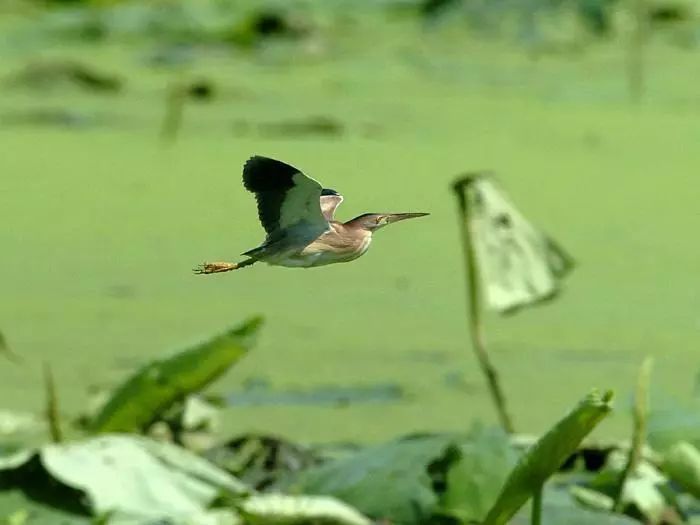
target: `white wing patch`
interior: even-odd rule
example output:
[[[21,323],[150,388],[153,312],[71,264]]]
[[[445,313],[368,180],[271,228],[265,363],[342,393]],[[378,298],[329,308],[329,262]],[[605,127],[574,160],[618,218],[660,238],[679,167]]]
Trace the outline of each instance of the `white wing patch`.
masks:
[[[554,296],[559,291],[559,281],[573,266],[573,261],[552,239],[529,223],[510,201],[488,177],[477,177],[470,184],[467,191],[470,229],[478,264],[479,274],[487,304],[491,309],[504,313]]]
[[[328,223],[322,214],[319,201],[322,189],[319,183],[299,172],[293,176],[294,187],[287,191],[280,212],[279,225],[281,229],[286,229],[304,222],[312,226],[318,227],[322,231],[328,229]]]

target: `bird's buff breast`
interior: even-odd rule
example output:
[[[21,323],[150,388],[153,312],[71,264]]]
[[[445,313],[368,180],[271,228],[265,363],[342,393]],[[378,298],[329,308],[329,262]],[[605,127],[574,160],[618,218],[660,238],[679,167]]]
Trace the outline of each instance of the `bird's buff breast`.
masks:
[[[323,236],[309,244],[305,248],[299,252],[288,254],[273,262],[269,261],[272,264],[290,267],[313,267],[331,264],[351,261],[363,255],[368,249],[371,243],[371,233],[351,244],[337,243],[334,238],[325,238]]]

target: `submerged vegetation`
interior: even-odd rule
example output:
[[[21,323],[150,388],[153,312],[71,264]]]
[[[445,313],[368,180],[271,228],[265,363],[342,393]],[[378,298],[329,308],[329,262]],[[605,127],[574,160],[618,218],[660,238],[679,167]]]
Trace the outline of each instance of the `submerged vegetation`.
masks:
[[[412,434],[371,446],[339,444],[298,445],[278,436],[247,434],[223,441],[216,421],[226,413],[220,399],[203,391],[252,347],[261,323],[255,318],[216,337],[143,367],[78,421],[69,424],[60,417],[60,395],[52,383],[46,383],[47,418],[53,443],[30,447],[7,443],[0,459],[0,510],[7,524],[75,523],[192,525],[248,523],[324,523],[356,525],[384,522],[409,525],[429,523],[502,525],[508,523],[632,524],[637,522],[661,524],[692,523],[696,512],[700,472],[700,452],[692,443],[692,432],[679,430],[677,441],[663,449],[646,446],[643,440],[631,445],[626,442],[592,442],[587,436],[612,409],[612,393],[592,392],[539,439],[505,434],[503,430],[476,425],[461,432]],[[623,465],[624,455],[635,454],[631,470]],[[643,420],[658,415],[645,409],[638,416]]]

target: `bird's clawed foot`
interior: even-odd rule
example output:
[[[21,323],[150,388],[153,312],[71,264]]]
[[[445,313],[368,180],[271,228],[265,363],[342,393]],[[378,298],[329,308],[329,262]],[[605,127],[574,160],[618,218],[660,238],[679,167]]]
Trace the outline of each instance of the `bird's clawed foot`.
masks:
[[[238,268],[238,264],[225,262],[214,262],[212,263],[203,263],[193,270],[194,273],[199,275],[204,274],[210,274],[217,273],[226,272],[234,270]]]

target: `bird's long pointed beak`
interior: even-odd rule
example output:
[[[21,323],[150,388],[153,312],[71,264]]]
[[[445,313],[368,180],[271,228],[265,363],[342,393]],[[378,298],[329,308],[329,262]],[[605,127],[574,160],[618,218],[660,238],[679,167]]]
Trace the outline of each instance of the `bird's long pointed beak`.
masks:
[[[397,213],[395,214],[387,214],[387,224],[389,224],[408,219],[426,216],[430,213]]]

